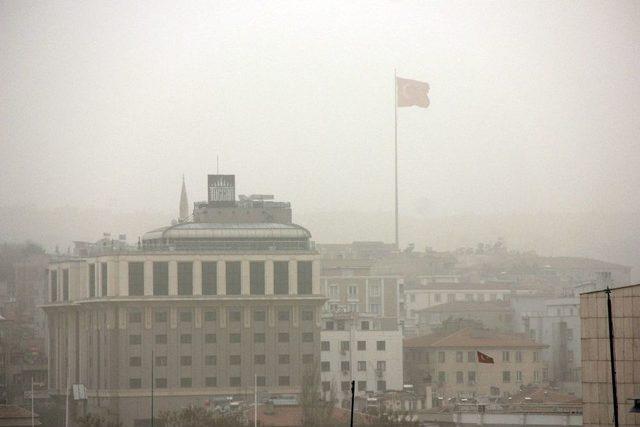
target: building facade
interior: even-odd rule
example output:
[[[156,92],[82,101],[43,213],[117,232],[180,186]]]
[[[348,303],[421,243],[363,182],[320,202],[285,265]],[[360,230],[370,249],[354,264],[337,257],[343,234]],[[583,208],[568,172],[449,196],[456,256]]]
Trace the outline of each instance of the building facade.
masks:
[[[146,233],[137,247],[90,251],[87,257],[55,261],[49,265],[48,302],[44,307],[48,321],[49,385],[51,394],[64,397],[72,384],[85,385],[87,392],[86,412],[101,412],[115,416],[125,427],[149,425],[151,414],[151,391],[153,387],[155,413],[192,404],[201,404],[218,396],[253,396],[254,387],[271,395],[295,395],[300,393],[305,369],[317,369],[320,350],[320,312],[325,300],[320,291],[318,255],[311,244],[309,231],[289,222],[247,222],[247,217],[255,221],[261,214],[240,215],[244,210],[263,211],[259,205],[238,209],[234,190],[209,188],[210,201],[195,203],[193,218],[206,218],[209,222],[181,222]],[[213,181],[227,185],[230,180]]]

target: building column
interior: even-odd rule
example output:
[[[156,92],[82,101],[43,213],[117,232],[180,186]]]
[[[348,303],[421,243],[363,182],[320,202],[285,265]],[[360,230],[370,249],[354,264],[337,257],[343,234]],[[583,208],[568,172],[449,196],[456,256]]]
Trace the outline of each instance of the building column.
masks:
[[[265,295],[274,295],[274,264],[273,260],[265,260]]]
[[[202,264],[200,260],[193,260],[193,295],[202,295]]]
[[[170,296],[174,296],[178,294],[177,275],[177,261],[169,261],[168,268],[168,276],[169,281],[168,286],[168,293]]]
[[[289,263],[289,294],[292,295],[296,295],[298,294],[297,271],[297,260],[290,260]]]
[[[248,260],[241,260],[241,295],[250,295],[250,268]]]
[[[119,261],[117,264],[118,268],[117,281],[115,271],[116,264],[109,261],[108,264],[108,283],[107,289],[108,295],[121,296],[128,296],[128,262],[124,261]],[[117,283],[118,292],[115,292]],[[109,274],[113,272],[115,274]]]
[[[153,261],[144,261],[144,295],[150,296],[153,295]]]
[[[312,295],[321,295],[320,276],[321,264],[320,260],[317,259],[312,261]]]
[[[217,263],[217,295],[226,295],[226,266],[225,261],[219,260]]]

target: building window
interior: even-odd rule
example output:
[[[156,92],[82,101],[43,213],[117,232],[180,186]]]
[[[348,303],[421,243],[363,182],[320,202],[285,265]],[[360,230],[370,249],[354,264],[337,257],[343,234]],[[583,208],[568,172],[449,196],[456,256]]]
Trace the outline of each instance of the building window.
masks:
[[[366,341],[357,341],[357,350],[360,351],[366,351]]]
[[[155,366],[167,366],[167,357],[165,356],[156,356],[155,359]]]
[[[510,383],[511,379],[511,372],[509,371],[503,371],[502,376],[503,382],[506,383]]]
[[[285,295],[289,294],[289,263],[286,261],[274,261],[274,293],[277,295]]]
[[[108,295],[108,263],[104,262],[100,265],[101,282],[100,280],[101,288],[101,296],[104,296],[103,297]]]
[[[265,341],[265,334],[263,333],[254,333],[254,343],[264,343]]]
[[[232,365],[240,365],[241,363],[241,356],[239,355],[230,355],[229,358],[229,364]]]
[[[231,322],[240,322],[241,320],[241,311],[237,309],[230,309],[228,312],[228,321]]]
[[[523,381],[522,377],[523,379],[522,371],[516,371],[516,380],[517,382],[521,382]]]
[[[183,322],[192,322],[192,316],[193,318],[192,311],[188,310],[190,311],[181,311],[180,314],[180,321]]]
[[[281,364],[289,364],[290,362],[290,358],[289,354],[282,354],[278,356],[278,363]]]
[[[207,333],[209,334],[205,334],[205,343],[208,344],[214,344],[218,341],[217,340],[216,334]]]
[[[328,341],[321,341],[321,351],[330,351],[330,342]]]
[[[50,271],[51,285],[51,301],[57,301],[58,298],[57,293],[57,271]]]
[[[288,343],[289,341],[289,333],[278,333],[278,342],[283,343]]]
[[[168,295],[168,262],[153,262],[153,295]]]
[[[314,340],[314,334],[311,332],[306,332],[302,334],[302,342],[313,342]]]
[[[455,299],[455,294],[447,294],[447,302],[450,303],[455,302],[456,298]]]
[[[380,286],[378,285],[371,285],[369,286],[370,296],[373,297],[379,297],[380,295]]]
[[[63,301],[69,301],[69,273],[68,269],[64,269],[62,270],[63,276]]]
[[[386,390],[386,381],[382,380],[378,380],[380,381],[377,381],[377,390],[380,392],[385,392]]]
[[[206,377],[205,380],[205,386],[208,387],[217,387],[217,377]]]
[[[129,388],[132,389],[139,389],[142,387],[142,383],[140,378],[130,378],[129,381]]]
[[[141,323],[142,319],[142,313],[139,311],[132,311],[128,312],[128,321],[131,323]]]
[[[445,352],[441,351],[439,352],[438,353],[438,362],[441,363],[445,363]]]
[[[520,351],[516,351],[515,356],[515,361],[518,363],[522,362],[522,352]]]
[[[192,364],[192,357],[190,356],[181,356],[180,359],[180,365],[183,366],[191,366]]]
[[[177,262],[178,276],[178,295],[193,295],[193,262]]]
[[[328,381],[323,381],[322,384],[322,391],[325,392],[325,393],[330,391],[331,389],[331,383]]]
[[[533,354],[533,362],[537,362],[541,361],[538,359],[540,359],[540,355],[538,351],[534,351]]]
[[[192,386],[192,378],[188,377],[184,377],[180,379],[180,387],[183,388],[191,388]]]
[[[443,371],[439,371],[438,374],[438,381],[441,385],[442,384],[446,383],[446,373]]]
[[[312,268],[313,264],[312,261],[298,261],[297,266],[298,291],[297,293],[301,295],[312,295]]]
[[[348,361],[341,361],[341,371],[346,372],[350,371],[350,362]]]
[[[155,344],[167,344],[167,335],[165,334],[159,334],[155,335]]]
[[[95,264],[89,264],[89,297],[91,298],[95,297],[95,293],[96,277]]]
[[[509,362],[510,360],[510,351],[503,351],[502,354],[502,361],[505,362]]]
[[[167,321],[167,312],[165,311],[158,311],[154,313],[154,319],[156,323],[166,323]]]
[[[303,364],[312,364],[314,361],[314,355],[312,354],[303,354],[302,356],[302,360]]]
[[[239,377],[231,377],[230,376],[229,381],[230,386],[235,387],[240,387],[241,385],[241,378]]]
[[[568,357],[567,355],[568,362],[573,362],[574,360],[574,354],[573,350],[568,350]]]
[[[360,371],[366,371],[366,361],[358,361],[357,364],[357,370]]]
[[[141,357],[137,356],[132,356],[134,357],[130,357],[129,364],[130,367],[140,367],[141,365]]]
[[[386,371],[386,361],[377,361],[376,368],[379,371]]]
[[[253,261],[249,263],[249,269],[250,295],[265,295],[265,263],[261,261]]]
[[[349,351],[350,347],[350,342],[348,341],[341,341],[341,348],[340,348],[342,352],[344,352]]]
[[[384,341],[377,341],[376,343],[376,347],[378,351],[385,351],[386,349],[386,342]]]
[[[278,383],[279,386],[289,386],[290,384],[290,377],[288,376],[279,376]]]
[[[459,384],[463,384],[464,382],[464,373],[461,371],[457,371],[456,374],[456,383]]]
[[[337,285],[330,285],[329,288],[329,298],[334,299],[339,299],[339,290]]]
[[[155,388],[167,388],[167,379],[165,378],[156,378],[155,381]]]
[[[355,285],[349,285],[347,289],[347,293],[349,298],[357,298],[357,286]]]
[[[278,320],[281,321],[289,321],[290,319],[290,312],[287,308],[286,310],[279,310],[278,313]]]
[[[434,300],[435,302],[440,303],[441,301],[441,295],[439,294],[434,294]]]
[[[467,354],[467,359],[469,363],[477,361],[476,360],[476,352],[474,351],[469,351]]]
[[[381,305],[377,303],[371,303],[369,306],[370,310],[368,311],[373,314],[380,314],[381,312]]]
[[[216,365],[217,361],[217,359],[216,355],[206,355],[205,358],[205,365],[209,366]]]
[[[462,363],[463,361],[463,352],[459,351],[457,351],[456,354],[456,362],[458,363]]]
[[[572,341],[573,339],[573,329],[567,329],[566,331],[567,337],[567,341]]]
[[[351,383],[348,381],[342,381],[341,384],[341,391],[345,393],[350,391],[351,387]]]
[[[217,295],[217,262],[213,261],[214,262],[202,262],[201,266],[202,276],[202,295]]]
[[[313,319],[313,311],[311,310],[303,310],[301,313],[302,320],[305,321],[312,321]]]
[[[204,318],[206,322],[211,322],[216,321],[217,315],[216,311],[214,310],[207,310],[206,312],[205,310]]]
[[[476,372],[474,371],[468,371],[468,382],[471,384],[475,384],[476,380]]]
[[[254,321],[257,322],[264,322],[266,319],[266,314],[264,310],[258,310],[254,311]]]
[[[358,391],[363,392],[365,392],[367,388],[367,382],[365,381],[358,381],[357,383],[357,387]]]
[[[237,261],[231,262],[225,262],[226,272],[226,295],[241,295],[241,262]]]
[[[254,364],[257,365],[264,365],[266,362],[266,356],[263,354],[258,354],[254,355]]]
[[[262,387],[266,386],[266,377],[264,376],[256,376],[256,386],[262,386]]]
[[[229,336],[229,342],[232,343],[240,343],[241,341],[241,334],[239,333],[230,333]]]
[[[329,372],[330,370],[330,362],[328,361],[322,361],[321,364],[321,371],[324,372]]]
[[[144,295],[144,262],[128,262],[128,290],[130,296],[140,296]]]
[[[129,335],[129,344],[132,345],[140,345],[141,343],[141,335],[139,334],[131,334],[133,335]]]
[[[183,344],[191,344],[192,342],[192,335],[190,334],[181,334],[180,337],[180,343]]]

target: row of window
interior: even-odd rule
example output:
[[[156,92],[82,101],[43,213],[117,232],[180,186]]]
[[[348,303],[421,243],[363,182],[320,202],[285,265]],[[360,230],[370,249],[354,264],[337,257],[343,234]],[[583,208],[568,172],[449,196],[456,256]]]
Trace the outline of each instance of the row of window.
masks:
[[[463,299],[463,300],[468,302],[477,301],[483,302],[484,301],[494,301],[499,300],[502,294],[494,293],[479,293],[475,294],[469,293],[465,293]],[[430,304],[430,295],[433,295],[433,303],[440,303],[444,301],[444,298],[446,298],[446,302],[452,302],[459,301],[455,293],[442,294],[436,293],[431,294],[426,292],[425,297],[425,301]],[[416,293],[409,293],[409,302],[416,302]],[[509,297],[505,295],[501,298],[507,299]]]
[[[455,354],[455,359],[456,363],[464,363],[464,362],[473,363],[478,362],[476,357],[477,353],[475,350],[466,352],[458,351]],[[524,352],[520,351],[502,351],[502,362],[510,362],[512,359],[512,354],[513,352],[515,362],[520,363],[524,361]],[[438,363],[446,363],[446,352],[442,351],[437,352],[438,359]],[[540,352],[535,350],[532,354],[532,362],[540,362]],[[420,357],[418,352],[412,352],[410,353],[405,353],[407,360],[411,357],[416,360]],[[424,357],[424,361],[428,363],[430,358],[429,353],[425,352],[422,357]],[[465,352],[467,357],[465,359]]]
[[[386,341],[382,340],[378,340],[380,341],[376,341],[376,350],[381,351],[386,351]],[[350,351],[350,341],[340,341],[340,351]],[[357,351],[366,351],[367,347],[367,341],[357,341]],[[321,341],[321,351],[331,351],[331,345],[329,341]]]
[[[129,334],[129,345],[141,345],[142,341],[142,334]],[[314,332],[303,332],[301,335],[301,342],[311,343],[314,342]],[[281,332],[277,334],[277,343],[286,343],[290,342],[290,334],[285,332]],[[228,343],[241,343],[241,333],[228,333]],[[193,340],[192,334],[188,334],[180,334],[179,341],[182,344],[191,344]],[[154,340],[155,343],[160,345],[167,344],[167,334],[156,334]],[[213,344],[217,343],[217,334],[209,333],[205,335],[205,343],[209,344]],[[266,343],[266,333],[254,333],[254,343]]]
[[[373,390],[368,390],[368,386],[367,381],[357,381],[356,390],[360,392],[371,391]],[[340,384],[340,390],[343,392],[351,392],[351,381],[342,381]],[[386,381],[382,380],[378,380],[376,384],[378,392],[386,392]],[[330,381],[322,381],[322,391],[326,393],[331,391],[332,385]]]
[[[217,366],[217,355],[212,354],[204,355],[204,366]],[[193,362],[192,356],[188,355],[183,355],[179,357],[179,362],[180,366],[192,366]],[[162,367],[168,365],[168,360],[167,356],[155,356],[154,361],[154,366]],[[129,367],[142,367],[142,358],[139,356],[133,356],[129,358]],[[255,354],[253,360],[254,365],[262,365],[266,364],[266,354]],[[291,359],[289,354],[279,354],[277,359],[279,364],[284,365],[289,364]],[[241,355],[230,355],[228,364],[234,366],[241,365]],[[314,360],[313,354],[302,354],[302,360],[303,364],[311,364]]]
[[[463,371],[455,371],[455,380],[456,384],[465,384],[465,376]],[[512,383],[512,371],[502,371],[502,383]],[[476,371],[467,371],[467,383],[471,385],[475,384],[476,380]],[[443,371],[438,371],[438,382],[442,384],[447,383],[447,373]],[[522,371],[515,371],[515,382],[525,382],[524,376]],[[539,382],[541,379],[539,370],[534,370],[533,375],[533,382]],[[543,369],[543,381],[547,381],[547,371]]]
[[[367,372],[367,361],[357,361],[357,371],[362,372]],[[351,369],[349,361],[340,361],[340,370],[347,373]],[[329,372],[331,369],[331,365],[329,361],[321,361],[321,372]],[[386,361],[376,361],[376,371],[386,371]]]
[[[334,284],[328,285],[328,297],[332,299],[339,299],[340,295],[339,286]],[[380,285],[376,284],[368,286],[368,293],[369,297],[381,297],[381,289]],[[357,298],[358,294],[358,285],[349,285],[346,287],[347,291],[347,298]]]
[[[164,296],[169,295],[169,261],[153,262],[152,275],[153,296]],[[144,296],[144,285],[145,279],[144,262],[128,262],[128,296]],[[218,261],[201,262],[202,295],[218,295]],[[225,261],[225,294],[230,295],[241,295],[241,287],[242,267],[240,261]],[[194,287],[193,262],[177,262],[177,295],[193,295]],[[249,291],[251,295],[265,295],[265,261],[250,261],[249,266]],[[273,275],[274,285],[274,295],[286,295],[290,293],[289,274],[289,261],[274,261]],[[297,261],[297,294],[304,295],[312,294],[313,261]],[[69,269],[62,269],[62,294],[60,299],[58,293],[58,270],[50,270],[51,294],[51,301],[69,301]],[[91,263],[89,267],[88,282],[88,293],[91,298],[98,296],[97,264]],[[109,272],[108,264],[103,261],[100,265],[100,296],[108,296],[107,288]]]
[[[204,383],[205,387],[218,387],[223,385],[218,383],[218,377],[204,377]],[[129,378],[129,389],[142,389],[142,378]],[[244,386],[239,376],[230,376],[227,384],[231,387],[240,387]],[[193,385],[193,379],[190,377],[182,377],[180,380],[180,388],[191,388]],[[160,389],[168,387],[167,378],[155,378],[154,383],[154,387]],[[279,376],[277,382],[277,386],[290,386],[290,376]],[[257,376],[255,385],[260,386],[267,386],[266,376]],[[246,384],[246,386],[252,386],[255,384]]]
[[[227,309],[227,322],[242,322],[242,309]],[[182,310],[178,312],[180,322],[188,323],[193,321],[193,310]],[[142,323],[142,312],[137,310],[128,312],[128,323]],[[165,310],[154,311],[154,321],[157,323],[166,323],[168,319],[168,312]],[[217,311],[213,309],[208,309],[204,311],[204,318],[205,322],[212,322],[217,321]],[[289,308],[278,310],[277,317],[278,321],[289,321],[291,312]],[[266,319],[266,310],[253,310],[253,320],[256,322],[264,322]],[[314,310],[301,310],[301,319],[304,321],[313,321]]]

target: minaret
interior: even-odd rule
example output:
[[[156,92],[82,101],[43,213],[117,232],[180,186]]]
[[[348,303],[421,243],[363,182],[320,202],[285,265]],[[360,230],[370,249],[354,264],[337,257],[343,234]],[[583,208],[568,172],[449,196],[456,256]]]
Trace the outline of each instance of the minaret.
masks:
[[[187,195],[185,180],[183,175],[181,195],[180,194],[179,215],[179,222],[183,222],[187,219],[189,215],[189,211]]]

